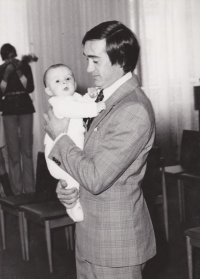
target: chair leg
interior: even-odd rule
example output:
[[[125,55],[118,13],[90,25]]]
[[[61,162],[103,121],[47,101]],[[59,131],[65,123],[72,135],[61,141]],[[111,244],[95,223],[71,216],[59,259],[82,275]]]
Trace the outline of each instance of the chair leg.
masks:
[[[179,179],[178,180],[178,192],[179,202],[180,218],[181,222],[185,222],[185,204],[184,189],[183,181]]]
[[[185,192],[183,180],[181,180],[181,188],[182,202],[182,209],[183,217],[183,221],[184,223],[186,219],[185,204]]]
[[[26,213],[22,212],[22,219],[23,231],[24,239],[25,255],[25,260],[28,261],[29,261],[29,250],[28,235],[28,223],[26,217],[25,219],[25,214]]]
[[[24,237],[24,233],[23,222],[23,218],[22,213],[20,210],[18,213],[18,218],[19,226],[20,236],[21,244],[22,254],[23,260],[26,260],[25,254],[25,250]]]
[[[69,226],[69,230],[70,240],[70,244],[71,250],[74,250],[74,237],[73,230],[73,226]]]
[[[65,233],[66,239],[67,249],[69,250],[73,250],[74,248],[73,233],[73,226],[66,226],[65,229]]]
[[[1,226],[2,240],[3,250],[7,249],[6,248],[5,235],[5,225],[4,216],[4,212],[1,207],[0,205],[0,218]]]
[[[188,236],[186,236],[187,253],[188,264],[189,278],[189,279],[193,279],[193,271],[192,256],[192,247],[190,243],[190,237]]]
[[[166,183],[164,169],[162,171],[162,186],[163,198],[163,202],[164,218],[165,231],[167,242],[169,239],[169,233],[168,218],[168,207],[167,198]]]
[[[45,229],[46,239],[47,247],[48,257],[50,272],[51,274],[53,271],[52,258],[52,254],[51,239],[51,234],[50,221],[46,220],[45,223]]]
[[[63,229],[65,229],[65,233],[66,241],[67,250],[71,249],[70,248],[70,244],[69,239],[70,238],[69,233],[69,227],[67,226]]]

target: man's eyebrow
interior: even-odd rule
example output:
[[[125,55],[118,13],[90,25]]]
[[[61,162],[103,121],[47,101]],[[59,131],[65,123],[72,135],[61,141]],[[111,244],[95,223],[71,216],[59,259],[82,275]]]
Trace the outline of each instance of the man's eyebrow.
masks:
[[[99,56],[91,55],[86,55],[84,52],[83,55],[89,58],[101,58]]]

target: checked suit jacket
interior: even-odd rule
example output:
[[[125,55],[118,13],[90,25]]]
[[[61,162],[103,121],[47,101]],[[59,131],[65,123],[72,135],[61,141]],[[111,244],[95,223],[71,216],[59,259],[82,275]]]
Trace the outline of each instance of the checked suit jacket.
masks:
[[[155,238],[151,220],[141,188],[141,184],[146,168],[147,155],[153,144],[155,132],[155,124],[154,113],[150,102],[139,86],[137,77],[134,74],[133,77],[118,88],[106,102],[106,109],[97,116],[92,123],[89,130],[86,134],[85,139],[84,149],[81,151],[67,135],[61,136],[56,142],[49,156],[50,159],[59,161],[60,167],[66,171],[80,183],[80,200],[84,213],[84,221],[76,224],[76,242],[77,248],[82,257],[87,261],[101,266],[118,267],[134,265],[143,263],[154,256],[156,252]]]

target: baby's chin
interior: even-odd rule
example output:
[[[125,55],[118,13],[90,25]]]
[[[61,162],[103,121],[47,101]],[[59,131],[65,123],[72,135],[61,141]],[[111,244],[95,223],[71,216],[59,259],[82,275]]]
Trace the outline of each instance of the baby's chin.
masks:
[[[59,95],[62,96],[72,96],[74,93],[75,92],[63,91],[62,90],[62,94]]]

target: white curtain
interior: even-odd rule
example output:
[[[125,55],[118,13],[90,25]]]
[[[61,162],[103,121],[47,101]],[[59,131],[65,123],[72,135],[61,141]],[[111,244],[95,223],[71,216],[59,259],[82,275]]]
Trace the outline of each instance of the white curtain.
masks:
[[[183,129],[194,130],[198,130],[198,112],[194,110],[194,103],[193,86],[199,84],[200,72],[200,0],[139,0],[139,36],[141,44],[142,83],[145,91],[151,100],[155,111],[157,131],[156,136],[156,144],[162,147],[163,154],[167,162],[175,162],[179,156],[181,136]]]
[[[82,53],[81,41],[86,31],[101,22],[109,20],[119,20],[132,29],[137,36],[141,46],[141,55],[137,70],[146,93],[152,102],[155,111],[157,128],[156,137],[156,144],[162,148],[163,154],[167,162],[172,162],[177,159],[182,131],[184,129],[198,130],[198,112],[194,110],[193,86],[197,84],[200,77],[200,37],[199,33],[200,19],[200,0],[194,0],[0,0],[0,7],[1,14],[0,21],[0,43],[10,42],[15,46],[20,54],[33,53],[37,55],[39,59],[37,63],[31,63],[35,84],[33,99],[36,110],[34,117],[34,161],[38,151],[43,151],[43,141],[44,135],[42,114],[49,108],[42,80],[44,72],[51,64],[62,62],[68,64],[74,72],[78,86],[78,91],[84,93],[88,87],[94,82],[86,72],[86,61]],[[2,39],[2,34],[7,36],[7,40]]]
[[[4,43],[9,43],[16,47],[17,53],[19,58],[23,55],[28,53],[29,52],[28,43],[27,20],[27,5],[26,7],[27,0],[18,0],[20,1],[12,0],[0,0],[0,48]],[[1,56],[0,58],[0,63],[2,63]]]

